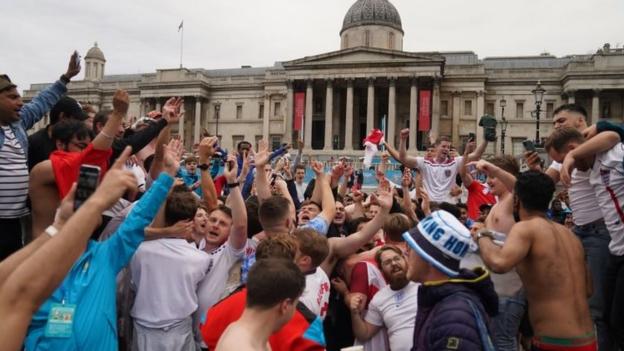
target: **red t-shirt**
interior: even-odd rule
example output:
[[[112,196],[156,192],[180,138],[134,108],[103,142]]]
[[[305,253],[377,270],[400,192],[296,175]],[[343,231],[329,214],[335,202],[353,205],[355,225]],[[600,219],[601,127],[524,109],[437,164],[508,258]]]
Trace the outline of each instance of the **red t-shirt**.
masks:
[[[315,316],[301,303],[299,303],[292,319],[269,338],[269,343],[273,351],[324,351],[325,347],[318,342],[313,340],[315,333],[317,339],[321,337],[324,344],[324,338],[322,335],[322,324],[317,316]],[[206,321],[200,328],[202,337],[209,350],[215,350],[219,339],[227,327],[241,317],[245,307],[247,290],[244,288],[239,291],[222,300],[211,308],[206,315]]]
[[[97,150],[93,148],[93,144],[90,143],[85,149],[80,152],[53,151],[49,158],[51,162],[60,199],[63,199],[67,193],[71,190],[73,183],[77,181],[81,165],[86,164],[97,166],[101,169],[100,177],[103,177],[108,168],[108,163],[112,153],[112,149],[102,150]]]
[[[473,220],[477,220],[479,217],[479,209],[481,205],[486,204],[492,205],[496,203],[496,197],[490,193],[489,188],[486,187],[478,181],[473,180],[468,188],[467,209],[468,217]]]
[[[359,261],[354,267],[351,274],[350,286],[349,287],[351,293],[357,292],[366,295],[367,299],[365,308],[367,309],[370,302],[376,293],[386,285],[385,279],[376,264],[368,261]]]

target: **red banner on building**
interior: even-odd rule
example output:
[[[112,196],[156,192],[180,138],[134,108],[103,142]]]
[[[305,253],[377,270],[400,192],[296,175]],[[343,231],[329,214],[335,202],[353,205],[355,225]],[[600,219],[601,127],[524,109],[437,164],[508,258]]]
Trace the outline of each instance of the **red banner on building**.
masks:
[[[420,90],[419,93],[419,102],[418,125],[418,131],[429,131],[431,128],[431,90]]]
[[[301,131],[303,127],[303,123],[305,111],[305,92],[296,92],[294,95],[294,105],[293,128],[294,131]]]

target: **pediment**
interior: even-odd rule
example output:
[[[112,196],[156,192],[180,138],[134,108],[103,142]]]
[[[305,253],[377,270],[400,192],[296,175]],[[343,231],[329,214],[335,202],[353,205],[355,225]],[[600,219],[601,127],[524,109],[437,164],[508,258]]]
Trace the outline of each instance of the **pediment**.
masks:
[[[359,47],[336,51],[318,55],[305,57],[300,59],[284,62],[282,64],[285,69],[294,69],[316,67],[347,66],[356,66],[361,64],[372,65],[427,65],[438,66],[443,64],[445,60],[444,57],[436,53],[415,53],[377,48]]]

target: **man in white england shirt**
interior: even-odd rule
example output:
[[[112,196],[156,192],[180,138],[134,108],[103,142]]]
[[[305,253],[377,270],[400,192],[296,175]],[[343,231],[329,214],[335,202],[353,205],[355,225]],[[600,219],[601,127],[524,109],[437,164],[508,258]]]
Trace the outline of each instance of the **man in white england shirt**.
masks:
[[[434,152],[432,157],[413,157],[407,155],[406,143],[409,135],[409,129],[402,129],[399,148],[399,161],[407,167],[416,168],[420,171],[423,177],[423,185],[431,200],[435,202],[445,202],[454,203],[450,193],[454,185],[459,168],[463,162],[468,162],[480,159],[487,146],[487,141],[485,140],[478,146],[474,152],[470,154],[466,161],[463,156],[455,157],[451,157],[451,143],[448,137],[442,136],[437,139],[434,145]],[[470,141],[470,144],[475,142]]]

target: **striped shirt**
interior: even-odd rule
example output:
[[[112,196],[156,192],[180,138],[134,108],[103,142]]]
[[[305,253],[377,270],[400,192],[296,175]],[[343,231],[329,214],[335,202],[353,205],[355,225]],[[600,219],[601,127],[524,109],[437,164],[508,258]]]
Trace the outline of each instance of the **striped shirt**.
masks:
[[[0,146],[0,218],[17,218],[28,214],[29,211],[26,205],[26,199],[28,194],[29,178],[26,156],[21,146],[10,127],[6,126],[1,126],[4,132],[5,136],[4,144]]]

